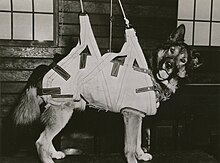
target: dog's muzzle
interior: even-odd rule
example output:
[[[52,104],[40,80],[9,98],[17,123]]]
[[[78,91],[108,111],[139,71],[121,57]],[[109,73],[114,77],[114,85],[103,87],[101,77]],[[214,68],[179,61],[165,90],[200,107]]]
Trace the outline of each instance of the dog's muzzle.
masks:
[[[157,73],[157,76],[158,80],[163,81],[163,80],[167,80],[169,77],[169,75],[167,71],[163,69],[161,70]]]

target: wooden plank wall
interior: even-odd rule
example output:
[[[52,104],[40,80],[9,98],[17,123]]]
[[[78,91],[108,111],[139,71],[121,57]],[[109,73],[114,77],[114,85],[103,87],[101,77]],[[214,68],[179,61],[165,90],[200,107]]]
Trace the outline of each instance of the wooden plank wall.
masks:
[[[76,45],[79,34],[79,27],[78,14],[80,11],[80,5],[79,0],[59,0],[59,43],[57,47],[38,47],[8,46],[0,46],[0,63],[1,89],[0,118],[6,117],[11,109],[12,109],[23,89],[31,73],[36,67],[42,64],[49,65],[52,61],[53,56],[57,53],[61,55],[65,55],[68,54],[69,50]],[[151,52],[156,46],[167,38],[169,34],[176,26],[176,14],[177,0],[133,0],[122,0],[126,14],[130,21],[137,31],[140,43],[147,57],[149,58]],[[104,53],[109,49],[109,22],[110,0],[84,0],[84,8],[89,13],[91,24],[101,52]],[[118,52],[124,41],[124,27],[125,27],[122,15],[117,0],[114,0],[113,9],[114,20],[113,23],[113,51]]]

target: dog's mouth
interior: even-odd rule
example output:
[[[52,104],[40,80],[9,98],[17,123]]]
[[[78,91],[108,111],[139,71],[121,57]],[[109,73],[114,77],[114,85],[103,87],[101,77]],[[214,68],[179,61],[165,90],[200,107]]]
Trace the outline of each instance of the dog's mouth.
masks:
[[[165,70],[163,69],[159,71],[158,72],[156,75],[158,80],[161,81],[167,80],[169,77],[169,73]]]
[[[165,101],[170,98],[171,95],[175,93],[178,88],[178,82],[177,78],[174,79],[173,77],[172,79],[170,75],[172,75],[164,69],[161,69],[157,72],[156,77],[159,83],[161,83],[164,90],[164,94],[165,96],[164,101]]]

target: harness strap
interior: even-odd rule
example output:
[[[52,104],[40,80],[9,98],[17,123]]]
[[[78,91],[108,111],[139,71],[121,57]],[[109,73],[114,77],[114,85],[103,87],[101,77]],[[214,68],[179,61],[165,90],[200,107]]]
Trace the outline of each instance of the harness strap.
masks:
[[[54,98],[73,98],[73,95],[69,94],[63,94],[65,95],[59,94],[52,94],[51,97]]]
[[[155,87],[153,86],[148,86],[150,87],[146,87],[138,88],[136,89],[136,93],[140,93],[144,92],[153,91],[155,90]]]
[[[120,66],[123,66],[126,58],[128,56],[119,56],[115,58],[110,61],[113,62],[113,68],[112,66],[111,76],[117,77],[119,70]]]
[[[133,68],[136,72],[137,71],[144,73],[148,73],[146,74],[150,75],[151,78],[154,86],[150,87],[145,87],[136,89],[136,93],[138,93],[150,91],[154,91],[156,94],[157,102],[163,101],[167,99],[167,97],[165,96],[163,91],[161,87],[155,80],[153,76],[152,71],[148,69],[142,68],[135,66],[133,66]]]
[[[80,53],[80,63],[79,68],[81,69],[85,68],[87,59],[87,56],[91,56],[91,54],[88,48],[88,46],[86,46],[86,48],[82,51],[84,52]]]
[[[143,68],[137,67],[138,66],[133,66],[133,69],[136,71],[149,74],[151,77],[152,74],[151,70]]]
[[[40,95],[47,95],[60,94],[61,92],[61,91],[60,87],[54,87],[50,88],[40,88],[37,90],[37,94]]]
[[[55,63],[53,62],[51,65],[52,69],[57,73],[63,78],[67,81],[67,80],[72,76],[61,67]]]

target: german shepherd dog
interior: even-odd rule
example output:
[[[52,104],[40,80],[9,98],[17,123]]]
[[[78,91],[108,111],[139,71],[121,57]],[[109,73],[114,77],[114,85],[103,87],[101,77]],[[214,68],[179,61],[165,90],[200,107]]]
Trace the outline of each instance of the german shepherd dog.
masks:
[[[54,163],[53,158],[57,159],[61,159],[65,157],[65,154],[61,151],[56,151],[52,143],[53,138],[64,128],[76,108],[73,102],[67,102],[60,106],[54,105],[47,106],[41,114],[39,106],[44,102],[39,94],[37,94],[37,89],[39,81],[34,81],[33,76],[38,76],[37,71],[33,73],[31,76],[19,103],[15,109],[14,116],[15,125],[25,125],[29,124],[35,120],[40,119],[45,126],[44,131],[40,135],[39,139],[35,143],[39,157],[43,163]],[[160,91],[157,92],[156,96],[159,101],[164,101],[169,99],[170,95],[175,93],[179,85],[179,81],[190,76],[193,70],[201,65],[199,53],[198,53],[191,49],[188,45],[184,43],[185,25],[181,25],[173,31],[166,42],[156,50],[153,56],[152,66],[152,74],[155,83]],[[142,160],[147,161],[152,159],[152,156],[148,153],[144,152],[141,147],[141,129],[143,114],[133,108],[127,108],[122,112],[125,127],[124,142],[125,140],[124,153],[128,163],[137,163],[137,160]]]

